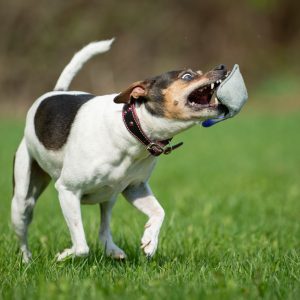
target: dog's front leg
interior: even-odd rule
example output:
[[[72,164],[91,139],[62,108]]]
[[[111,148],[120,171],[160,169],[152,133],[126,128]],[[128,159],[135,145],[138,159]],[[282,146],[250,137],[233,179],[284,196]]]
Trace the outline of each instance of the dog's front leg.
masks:
[[[115,259],[125,259],[126,255],[123,250],[118,247],[113,241],[110,228],[111,211],[116,199],[115,198],[115,197],[109,201],[101,203],[100,202],[101,221],[99,233],[99,238],[103,245],[104,246],[106,255],[111,257]]]
[[[152,257],[157,249],[159,232],[164,219],[165,214],[163,209],[157,200],[154,196],[148,184],[146,183],[140,183],[139,185],[135,185],[127,187],[123,193],[124,197],[132,204],[138,209],[149,217],[148,221],[145,226],[145,230],[141,242],[141,247],[144,251],[147,257]]]
[[[86,242],[85,235],[82,222],[81,214],[80,201],[80,196],[73,192],[69,190],[58,180],[55,185],[55,187],[59,194],[59,199],[62,210],[64,216],[69,229],[73,245],[71,249],[66,249],[61,253],[57,254],[57,260],[59,261],[71,255],[80,256],[85,256],[89,253],[89,248]]]

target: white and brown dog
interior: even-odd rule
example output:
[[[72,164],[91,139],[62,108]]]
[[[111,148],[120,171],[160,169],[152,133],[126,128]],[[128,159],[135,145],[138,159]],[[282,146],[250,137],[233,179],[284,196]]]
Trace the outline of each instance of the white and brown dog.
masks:
[[[127,89],[119,94],[96,96],[87,93],[75,91],[67,91],[71,81],[86,61],[96,54],[108,51],[113,40],[90,43],[76,54],[63,71],[53,91],[45,94],[36,100],[28,112],[24,137],[16,153],[14,165],[14,194],[12,202],[12,221],[16,232],[20,240],[23,259],[26,263],[31,257],[27,241],[28,226],[31,221],[34,207],[38,198],[50,181],[54,180],[62,211],[71,234],[72,247],[59,253],[56,259],[61,260],[71,255],[86,256],[89,251],[82,223],[80,204],[99,204],[101,211],[101,223],[99,237],[105,248],[106,254],[115,258],[121,259],[127,256],[113,241],[110,230],[111,210],[119,193],[123,194],[126,199],[149,218],[141,241],[143,250],[147,256],[153,256],[157,248],[159,232],[164,218],[164,211],[149,187],[148,181],[159,154],[166,154],[179,145],[169,146],[170,139],[175,135],[206,119],[217,117],[226,113],[227,108],[215,99],[211,101],[214,91],[227,74],[225,66],[221,65],[204,74],[190,70],[171,71],[152,78],[134,83]]]

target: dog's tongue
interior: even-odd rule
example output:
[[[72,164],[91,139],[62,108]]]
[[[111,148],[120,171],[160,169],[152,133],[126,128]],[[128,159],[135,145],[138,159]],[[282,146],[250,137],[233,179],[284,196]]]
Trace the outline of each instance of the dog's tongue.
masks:
[[[201,123],[203,127],[209,127],[221,121],[223,121],[234,116],[239,113],[248,98],[247,90],[242,76],[239,69],[239,65],[235,64],[231,72],[225,80],[221,84],[216,91],[216,95],[218,99],[222,104],[226,106],[229,112],[224,116],[217,118],[213,119],[209,119]]]

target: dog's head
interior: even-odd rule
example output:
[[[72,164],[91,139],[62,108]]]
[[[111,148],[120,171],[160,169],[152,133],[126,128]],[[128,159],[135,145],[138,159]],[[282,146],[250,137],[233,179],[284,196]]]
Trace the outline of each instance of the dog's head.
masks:
[[[204,74],[200,71],[184,70],[168,72],[158,76],[142,81],[135,82],[114,98],[114,103],[126,103],[133,101],[144,104],[150,113],[170,119],[183,120],[203,120],[220,116],[228,112],[227,108],[216,99],[213,95],[217,88],[227,75],[227,70],[224,65],[220,65]]]

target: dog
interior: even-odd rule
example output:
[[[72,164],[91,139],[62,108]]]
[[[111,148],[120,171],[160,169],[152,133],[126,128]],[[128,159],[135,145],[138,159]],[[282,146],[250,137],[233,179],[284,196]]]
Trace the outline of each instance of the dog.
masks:
[[[89,251],[82,222],[80,204],[100,204],[101,219],[99,238],[105,249],[105,254],[119,260],[126,258],[125,252],[114,243],[110,229],[111,212],[118,194],[122,193],[125,199],[148,217],[140,244],[146,256],[152,257],[157,250],[159,233],[165,214],[163,209],[151,191],[148,181],[159,155],[168,154],[182,144],[171,146],[172,137],[202,121],[224,115],[228,109],[213,96],[215,90],[228,74],[226,67],[222,64],[204,74],[200,71],[194,71],[190,69],[167,72],[161,75],[133,83],[121,93],[100,96],[78,91],[68,91],[71,81],[85,63],[95,55],[109,50],[113,40],[106,40],[89,44],[76,54],[62,72],[53,91],[47,93],[38,98],[30,108],[27,115],[24,136],[16,152],[14,162],[14,184],[11,215],[13,225],[20,242],[20,247],[24,263],[30,261],[31,255],[27,240],[28,227],[32,219],[33,210],[38,198],[50,181],[54,181],[62,211],[71,236],[72,246],[57,254],[57,260],[61,261],[70,256],[87,256]]]

